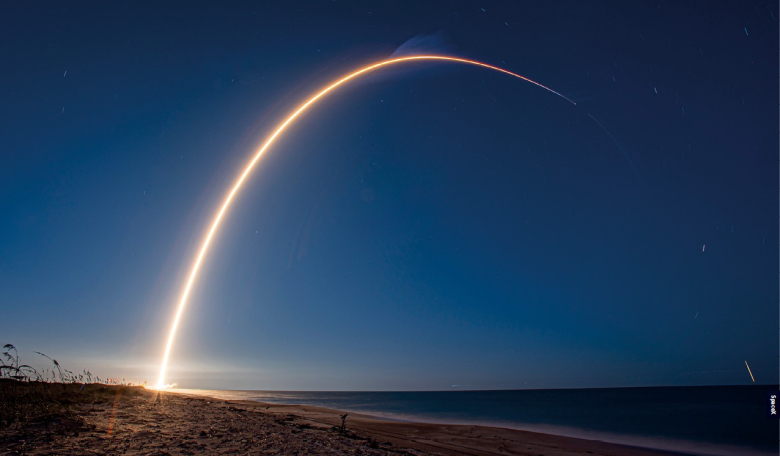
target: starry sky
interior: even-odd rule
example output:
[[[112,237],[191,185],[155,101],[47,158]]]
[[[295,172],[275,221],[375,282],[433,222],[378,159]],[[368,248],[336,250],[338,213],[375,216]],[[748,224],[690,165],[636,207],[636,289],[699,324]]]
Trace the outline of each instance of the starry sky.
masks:
[[[430,390],[748,384],[747,360],[758,383],[776,384],[778,369],[778,13],[775,2],[469,1],[336,1],[293,2],[6,2],[0,5],[0,88],[0,306],[4,320],[1,343],[15,343],[24,361],[46,367],[33,351],[45,352],[73,371],[87,369],[100,376],[154,382],[180,292],[206,230],[228,188],[268,134],[297,105],[333,79],[394,54],[437,53],[479,60],[529,77],[577,102],[576,106],[536,86],[490,70],[451,63],[413,63],[371,74],[334,92],[294,124],[261,161],[226,216],[194,288],[172,355],[167,379],[191,388],[308,390]]]

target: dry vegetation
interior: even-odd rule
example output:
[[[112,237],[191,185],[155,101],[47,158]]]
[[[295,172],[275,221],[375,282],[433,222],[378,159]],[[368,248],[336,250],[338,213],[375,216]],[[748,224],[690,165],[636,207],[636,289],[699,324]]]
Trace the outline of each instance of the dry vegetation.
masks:
[[[62,368],[57,361],[42,353],[35,352],[51,361],[53,367],[40,372],[29,365],[21,363],[15,347],[6,343],[0,365],[0,449],[7,449],[17,443],[24,447],[44,441],[52,441],[57,435],[78,435],[79,431],[89,428],[82,417],[83,407],[110,403],[118,395],[138,396],[142,394],[142,387],[112,386],[106,381],[94,376],[88,371],[77,374]]]
[[[96,426],[90,426],[84,419],[84,407],[109,406],[117,396],[139,396],[143,394],[142,387],[135,387],[72,383],[68,384],[33,381],[23,381],[11,379],[0,379],[0,450],[18,446],[16,453],[23,454],[25,447],[35,446],[45,442],[52,442],[57,436],[78,436],[80,432],[94,430]]]

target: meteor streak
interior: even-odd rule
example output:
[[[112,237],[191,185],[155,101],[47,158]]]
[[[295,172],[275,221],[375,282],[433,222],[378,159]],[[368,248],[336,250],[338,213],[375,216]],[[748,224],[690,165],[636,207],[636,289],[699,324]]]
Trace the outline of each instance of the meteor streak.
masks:
[[[748,364],[746,360],[745,359],[745,363],[750,375],[753,382],[755,383],[755,380],[750,369]]]
[[[605,132],[613,141],[619,149],[628,163],[629,163],[636,173],[636,167],[634,163],[625,151],[611,133],[604,127],[602,123],[589,113],[588,114]]]
[[[396,64],[418,61],[444,61],[468,64],[490,69],[507,74],[538,86],[576,105],[576,103],[559,93],[533,80],[512,72],[489,64],[467,59],[436,55],[418,55],[385,60],[362,68],[349,74],[324,88],[301,105],[281,123],[256,153],[234,184],[221,206],[214,219],[191,269],[190,275],[183,290],[176,314],[170,330],[161,365],[159,377],[155,387],[159,389],[165,388],[165,375],[170,354],[177,328],[199,269],[214,235],[233,198],[262,155],[293,121],[301,114],[327,94],[343,84],[362,75],[378,69]]]

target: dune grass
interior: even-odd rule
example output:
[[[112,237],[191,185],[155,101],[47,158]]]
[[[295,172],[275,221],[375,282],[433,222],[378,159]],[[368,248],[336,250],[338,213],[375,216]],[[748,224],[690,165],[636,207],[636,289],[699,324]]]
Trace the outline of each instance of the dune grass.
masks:
[[[76,432],[84,424],[77,412],[77,408],[82,405],[107,403],[113,401],[117,395],[140,395],[142,387],[116,386],[110,381],[96,377],[86,370],[81,374],[76,374],[62,367],[56,360],[42,353],[34,352],[52,361],[53,368],[40,372],[28,365],[21,363],[16,348],[10,344],[6,344],[0,364],[0,439],[50,438],[54,434],[60,434],[64,432]]]

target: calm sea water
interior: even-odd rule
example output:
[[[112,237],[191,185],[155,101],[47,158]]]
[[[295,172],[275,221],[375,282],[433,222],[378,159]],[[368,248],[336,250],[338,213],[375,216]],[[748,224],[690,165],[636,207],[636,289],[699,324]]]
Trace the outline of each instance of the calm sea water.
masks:
[[[769,395],[778,391],[774,386],[710,386],[706,387],[674,387],[489,391],[403,392],[309,392],[200,390],[200,393],[228,399],[246,399],[274,403],[313,405],[395,419],[421,422],[487,425],[564,435],[696,454],[719,455],[778,455],[780,421],[768,415]]]

